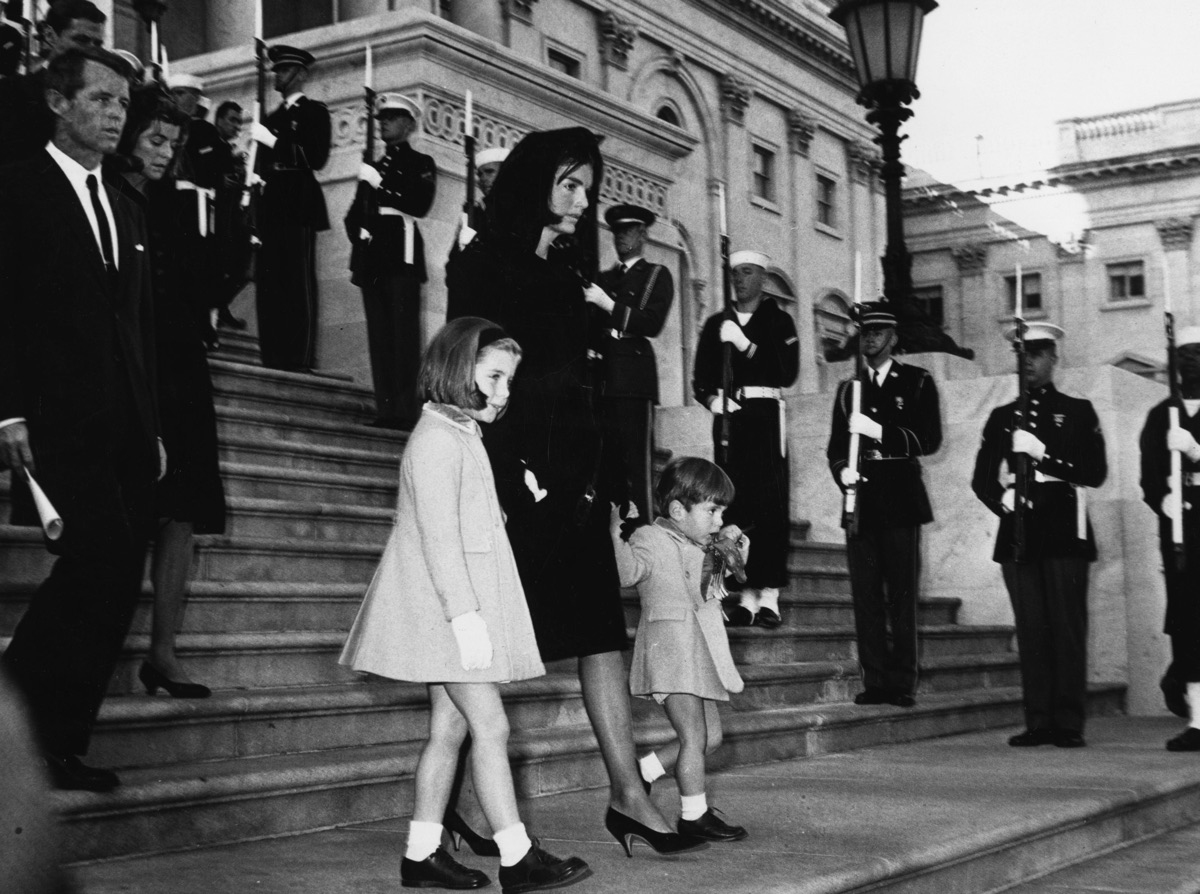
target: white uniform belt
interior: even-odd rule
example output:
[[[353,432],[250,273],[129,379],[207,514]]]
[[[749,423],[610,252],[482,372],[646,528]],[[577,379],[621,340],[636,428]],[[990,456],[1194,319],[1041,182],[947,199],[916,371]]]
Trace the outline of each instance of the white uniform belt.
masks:
[[[736,395],[738,400],[749,399],[775,399],[777,400],[782,398],[782,389],[776,387],[764,386],[747,386],[737,389]]]
[[[1070,483],[1063,480],[1036,470],[1035,469],[1033,481],[1040,483]]]
[[[415,219],[396,208],[382,206],[377,209],[378,216],[397,216],[402,218],[405,224],[404,239],[404,262],[410,265],[414,263],[414,249]]]
[[[206,237],[210,230],[209,222],[211,204],[215,199],[215,189],[205,188],[186,180],[177,180],[176,185],[176,190],[195,190],[197,202],[197,222],[198,234],[202,237]]]

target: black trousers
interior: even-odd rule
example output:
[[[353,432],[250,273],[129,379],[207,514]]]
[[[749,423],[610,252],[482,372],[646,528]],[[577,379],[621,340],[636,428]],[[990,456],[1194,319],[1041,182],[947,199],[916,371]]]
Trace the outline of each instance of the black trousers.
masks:
[[[650,521],[655,517],[654,502],[652,494],[652,449],[654,404],[649,398],[621,397],[604,397],[602,403],[605,429],[606,449],[617,451],[625,468],[631,486],[630,497],[638,509],[640,518]]]
[[[378,416],[385,419],[397,419],[407,423],[414,423],[419,413],[416,384],[421,356],[420,295],[421,285],[416,276],[406,273],[394,273],[380,277],[361,287],[367,328],[369,352]]]
[[[15,631],[3,660],[26,698],[43,748],[56,754],[84,754],[138,602],[152,515],[157,458],[143,441],[132,440],[105,456],[75,452],[64,454],[35,449],[38,480],[64,520],[63,538],[48,547],[58,555],[49,576],[39,587]]]
[[[1170,522],[1160,523],[1160,546],[1165,578],[1167,605],[1165,631],[1172,639],[1172,661],[1167,674],[1183,682],[1200,682],[1200,511],[1193,509],[1185,511],[1184,538],[1185,567],[1179,568],[1176,560]],[[1192,488],[1185,488],[1185,499],[1193,503],[1200,502],[1200,494]]]
[[[854,611],[858,654],[865,688],[904,694],[914,694],[918,673],[917,607],[920,566],[920,527],[876,527],[862,526],[857,536],[846,539]]]
[[[315,366],[315,358],[318,291],[315,268],[315,232],[312,227],[286,224],[276,224],[263,230],[256,277],[258,332],[263,365],[269,368],[287,370],[308,370]]]
[[[1085,721],[1087,661],[1087,606],[1088,562],[1085,558],[1065,557],[1020,564],[1008,562],[1001,563],[1003,576],[1014,608],[1022,679],[1023,697],[1027,728],[1082,731]]]

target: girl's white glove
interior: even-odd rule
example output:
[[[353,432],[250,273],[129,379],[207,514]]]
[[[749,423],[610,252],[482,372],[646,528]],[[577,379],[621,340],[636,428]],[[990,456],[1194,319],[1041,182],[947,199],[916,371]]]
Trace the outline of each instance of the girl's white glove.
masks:
[[[493,655],[493,649],[485,622],[478,612],[472,611],[453,618],[450,623],[459,649],[461,664],[465,670],[476,670],[485,669],[491,666]]]

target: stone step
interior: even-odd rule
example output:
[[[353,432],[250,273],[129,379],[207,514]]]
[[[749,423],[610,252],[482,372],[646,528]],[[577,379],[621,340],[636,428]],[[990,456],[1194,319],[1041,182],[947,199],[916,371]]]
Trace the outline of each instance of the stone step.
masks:
[[[316,446],[339,448],[345,447],[382,453],[397,461],[408,436],[407,432],[374,428],[354,420],[329,420],[303,414],[302,408],[298,411],[255,409],[225,405],[218,401],[216,408],[219,440],[223,443],[234,440],[259,442],[266,444],[277,442],[293,443],[297,441]]]
[[[278,468],[272,465],[256,465],[225,462],[222,466],[222,476],[227,497],[243,497],[289,501],[297,503],[320,503],[378,507],[395,509],[399,476],[353,475]]]
[[[412,778],[420,743],[414,741],[263,757],[172,764],[124,771],[122,786],[113,793],[57,792],[52,797],[65,822],[67,860],[89,860],[184,849],[408,815],[412,808]],[[716,753],[712,768],[741,766],[1015,724],[1020,716],[1020,692],[1010,688],[928,696],[912,709],[882,707],[865,709],[845,704],[785,707],[749,712],[722,711],[726,744]],[[590,726],[579,724],[528,733],[514,726],[509,749],[519,796],[535,797],[608,785]],[[661,715],[654,723],[637,723],[635,734],[639,748],[658,747],[674,737]],[[1095,686],[1090,703],[1093,713],[1108,714],[1121,709],[1123,686]]]
[[[795,628],[781,627],[775,630],[756,628],[727,628],[732,656],[738,665],[778,664],[809,661],[848,660],[855,656],[855,634],[851,627],[825,627]],[[922,659],[969,654],[995,654],[1011,651],[1013,635],[1012,627],[987,625],[970,626],[944,625],[919,628],[919,653]]]
[[[780,616],[784,626],[795,627],[854,627],[853,605],[849,593],[848,583],[839,591],[830,592],[830,588],[814,587],[812,580],[804,575],[793,575],[790,588],[781,591],[779,604]],[[947,597],[922,599],[919,604],[918,622],[924,625],[949,625],[955,623],[961,600]],[[635,589],[629,588],[622,591],[622,599],[628,626],[636,626],[640,617],[640,601]]]
[[[247,497],[228,497],[226,535],[235,538],[260,538],[298,540],[335,541],[383,546],[390,534],[395,514],[394,507],[368,506],[323,502],[299,502]]]
[[[219,340],[220,344],[219,348],[209,354],[210,360],[221,360],[262,367],[258,338],[243,331],[231,330],[223,327],[218,329]]]
[[[353,423],[369,421],[375,417],[374,394],[369,389],[343,380],[320,375],[270,370],[239,363],[210,359],[215,401],[222,406],[281,412],[294,412],[300,408],[306,417]]]
[[[253,436],[231,435],[223,438],[220,447],[220,457],[223,462],[246,465],[268,465],[288,469],[381,477],[394,477],[398,474],[399,456],[377,450],[337,445],[314,444],[300,439],[292,440],[281,439],[269,440]]]

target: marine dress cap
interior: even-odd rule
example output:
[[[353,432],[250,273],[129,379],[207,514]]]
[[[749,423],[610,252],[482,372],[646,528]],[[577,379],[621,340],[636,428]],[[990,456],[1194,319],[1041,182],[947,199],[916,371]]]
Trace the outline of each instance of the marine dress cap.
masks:
[[[1060,327],[1054,324],[1043,322],[1026,323],[1025,343],[1047,341],[1056,343],[1065,335],[1065,331]],[[1005,338],[1010,341],[1015,341],[1018,327],[1014,327],[1005,333]]]
[[[1176,333],[1176,347],[1182,347],[1187,345],[1200,344],[1200,325],[1191,326],[1185,327]]]
[[[182,89],[194,90],[200,93],[204,91],[203,82],[197,75],[185,73],[172,73],[167,80],[167,85],[169,90]]]
[[[609,227],[614,229],[619,226],[633,224],[642,224],[649,227],[656,221],[656,215],[648,209],[630,204],[620,204],[611,207],[605,213],[605,220]]]
[[[276,45],[269,48],[267,52],[268,58],[272,64],[273,71],[287,65],[298,65],[308,69],[314,64],[315,58],[312,54],[305,50],[285,45]]]
[[[380,116],[386,113],[402,113],[410,115],[414,121],[419,121],[422,114],[422,109],[419,103],[407,96],[397,93],[383,93],[376,96],[375,109],[376,116]]]
[[[507,157],[510,150],[504,147],[489,147],[476,153],[475,158],[475,164],[477,168],[490,164],[502,163]]]
[[[863,302],[859,307],[860,315],[859,323],[862,329],[892,327],[897,326],[897,320],[888,303],[884,301]]]
[[[740,250],[730,254],[730,267],[733,268],[746,264],[752,264],[763,268],[764,270],[770,267],[771,261],[768,255],[759,251],[749,250]]]

